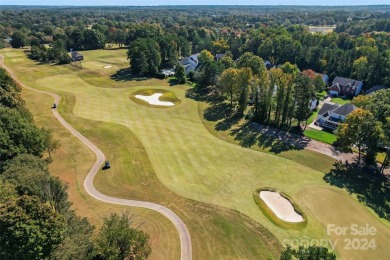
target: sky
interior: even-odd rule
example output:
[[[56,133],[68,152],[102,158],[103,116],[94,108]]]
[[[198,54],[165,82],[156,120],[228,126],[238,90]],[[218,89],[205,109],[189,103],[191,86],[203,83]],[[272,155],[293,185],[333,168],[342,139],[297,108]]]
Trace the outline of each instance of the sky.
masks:
[[[390,4],[390,0],[373,0],[369,1],[365,0],[309,0],[274,0],[270,1],[260,0],[0,0],[0,5],[60,5],[83,6],[103,6],[107,5],[112,6],[137,6],[141,5],[143,6],[166,5],[324,5],[329,6],[352,5],[367,5]]]

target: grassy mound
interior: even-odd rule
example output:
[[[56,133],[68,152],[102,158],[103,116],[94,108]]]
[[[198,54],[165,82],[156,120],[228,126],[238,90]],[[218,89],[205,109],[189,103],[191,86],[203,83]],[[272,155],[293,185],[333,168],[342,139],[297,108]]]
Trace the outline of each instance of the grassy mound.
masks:
[[[130,97],[131,100],[138,104],[144,105],[149,107],[168,108],[168,106],[153,105],[148,103],[148,102],[141,99],[135,97],[136,95],[149,96],[150,96],[156,93],[159,93],[164,94],[158,99],[161,101],[171,102],[175,104],[173,105],[178,105],[181,101],[177,97],[174,92],[168,90],[160,89],[143,89],[136,91],[131,94]]]
[[[266,187],[268,188],[262,188],[258,189],[253,193],[253,197],[256,204],[260,209],[265,216],[274,224],[284,229],[288,229],[299,230],[304,229],[307,225],[307,218],[305,214],[303,212],[297,205],[293,203],[291,198],[288,195],[273,188],[270,188]],[[261,199],[259,195],[261,191],[268,191],[277,192],[283,197],[287,199],[293,206],[295,211],[302,216],[304,220],[301,222],[294,223],[285,221],[279,218],[267,204]]]

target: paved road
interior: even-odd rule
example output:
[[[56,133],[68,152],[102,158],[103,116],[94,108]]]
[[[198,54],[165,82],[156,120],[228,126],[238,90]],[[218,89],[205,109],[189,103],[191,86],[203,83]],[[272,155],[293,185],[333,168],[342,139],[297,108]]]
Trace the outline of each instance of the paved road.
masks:
[[[181,260],[192,260],[192,251],[191,238],[188,230],[184,222],[171,210],[163,206],[154,203],[142,201],[130,200],[122,199],[108,196],[101,193],[93,186],[93,180],[105,160],[105,155],[101,150],[75,129],[63,119],[56,109],[52,109],[53,114],[64,127],[72,134],[76,137],[95,153],[96,157],[96,162],[90,170],[84,181],[84,187],[87,193],[94,198],[103,202],[121,205],[150,209],[158,212],[170,220],[176,228],[179,234],[181,246]],[[4,57],[0,53],[0,64],[13,78],[17,82],[23,87],[30,90],[52,96],[56,105],[60,104],[60,96],[54,93],[38,90],[30,87],[19,81],[14,74],[4,63]]]

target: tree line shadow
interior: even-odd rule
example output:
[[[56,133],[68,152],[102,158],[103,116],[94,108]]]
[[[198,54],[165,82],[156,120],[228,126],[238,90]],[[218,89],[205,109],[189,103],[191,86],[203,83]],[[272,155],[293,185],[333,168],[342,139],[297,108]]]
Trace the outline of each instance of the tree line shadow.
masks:
[[[287,151],[292,150],[301,150],[305,148],[310,140],[310,139],[305,137],[294,134],[272,127],[263,125],[253,122],[248,121],[248,122],[244,124],[238,128],[232,130],[230,134],[234,137],[235,140],[239,141],[240,145],[244,147],[250,147],[256,145],[264,149],[269,149],[270,152],[277,154]]]
[[[390,189],[390,181],[389,176],[382,175],[375,167],[361,167],[356,164],[356,162],[349,163],[348,161],[344,163],[338,161],[334,164],[334,168],[322,178],[329,184],[346,190],[351,194],[355,194],[360,202],[361,202],[375,211],[378,216],[385,219],[390,220],[390,203],[389,199]]]
[[[124,69],[120,69],[110,76],[111,79],[117,81],[144,81],[150,79],[147,77],[141,77],[137,75],[132,74],[130,68],[122,68]]]
[[[192,89],[186,92],[186,97],[199,101],[207,102],[210,106],[205,110],[203,115],[205,120],[215,122],[215,131],[226,131],[232,129],[229,133],[243,147],[250,147],[256,145],[262,148],[269,149],[269,151],[277,154],[285,151],[294,150],[301,150],[305,148],[310,140],[309,138],[299,135],[283,131],[274,127],[266,126],[249,121],[235,128],[243,116],[232,110],[231,106],[220,97],[216,96],[211,96],[201,92]]]

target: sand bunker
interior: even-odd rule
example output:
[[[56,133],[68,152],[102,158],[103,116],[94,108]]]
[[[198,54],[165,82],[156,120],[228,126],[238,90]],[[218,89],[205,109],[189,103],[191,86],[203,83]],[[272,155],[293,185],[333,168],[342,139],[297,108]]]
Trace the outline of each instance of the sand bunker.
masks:
[[[261,191],[259,195],[262,200],[267,204],[269,208],[271,208],[274,213],[281,219],[288,222],[300,222],[304,221],[303,217],[295,211],[293,206],[290,202],[290,201],[280,195],[280,194],[276,192],[266,191]]]
[[[156,93],[150,96],[136,95],[134,96],[137,98],[143,100],[147,102],[152,105],[167,106],[174,106],[174,103],[165,101],[160,101],[159,98],[160,97],[164,94],[161,93]]]
[[[106,69],[113,67],[110,65],[108,65],[103,67]]]

